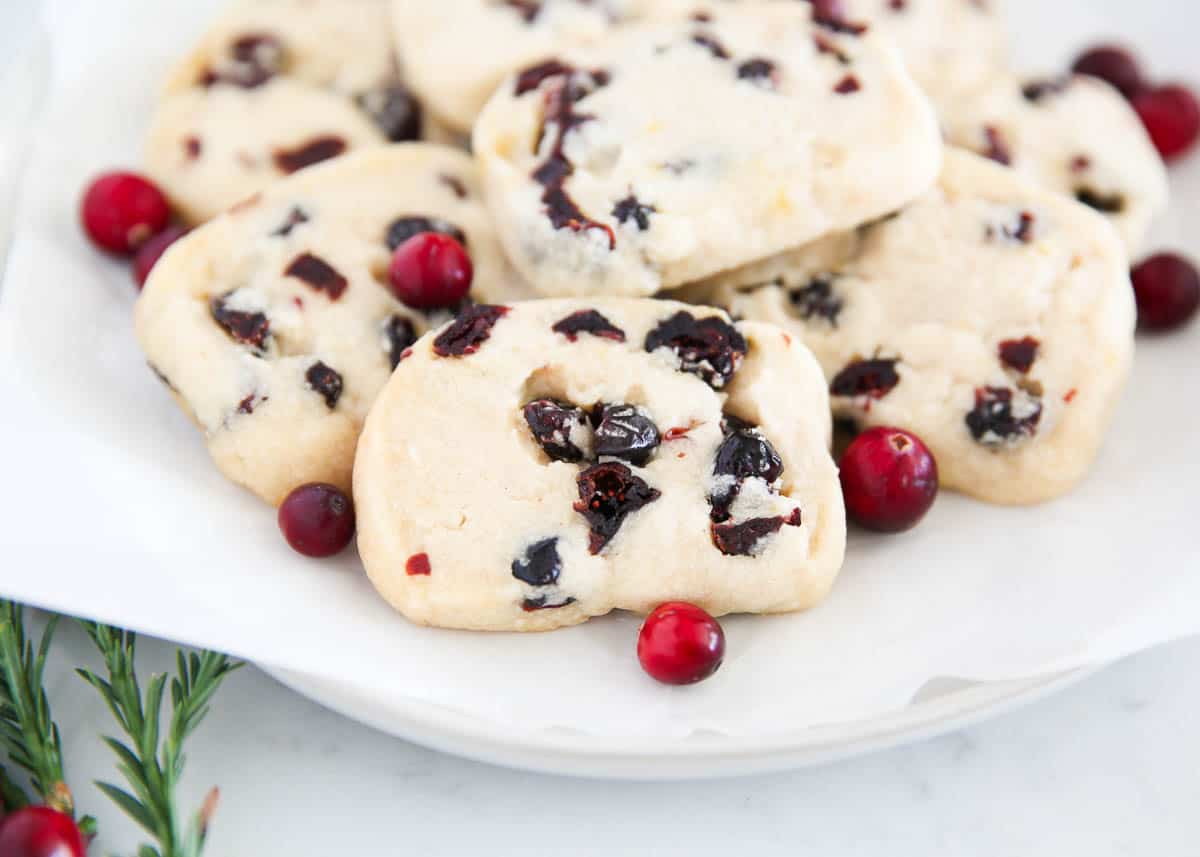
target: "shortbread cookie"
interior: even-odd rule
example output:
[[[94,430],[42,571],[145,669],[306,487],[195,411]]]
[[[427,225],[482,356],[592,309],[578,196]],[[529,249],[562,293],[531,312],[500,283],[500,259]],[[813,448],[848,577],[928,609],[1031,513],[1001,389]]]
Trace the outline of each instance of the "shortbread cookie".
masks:
[[[1115,88],[1093,77],[1080,76],[1046,80],[1019,80],[1010,76],[1003,76],[941,111],[947,140],[1025,172],[1049,188],[1067,193],[1111,218],[1132,255],[1140,249],[1152,219],[1165,209],[1168,193],[1166,170],[1137,115]]]
[[[136,331],[149,363],[205,434],[211,454],[224,475],[277,505],[292,488],[311,481],[329,482],[349,491],[355,444],[366,411],[395,366],[424,331],[450,317],[449,311],[428,315],[400,304],[386,286],[390,249],[421,231],[439,231],[460,239],[471,255],[475,272],[472,296],[480,300],[512,300],[523,296],[494,237],[483,206],[473,165],[465,153],[439,146],[413,143],[382,147],[343,158],[278,183],[180,240],[156,265],[136,308]]]
[[[830,423],[824,380],[810,353],[779,328],[759,323],[732,323],[723,312],[665,301],[610,299],[533,301],[509,306],[477,306],[421,340],[378,397],[360,442],[354,480],[360,554],[373,583],[390,603],[416,623],[481,630],[545,630],[571,625],[616,608],[645,611],[666,600],[687,599],[713,613],[790,611],[812,606],[827,593],[842,562],[845,536],[844,510],[835,468],[827,451]]]
[[[239,0],[231,4],[171,75],[147,143],[147,168],[185,218],[200,223],[277,179],[313,163],[356,149],[421,137],[423,120],[418,102],[401,81],[391,43],[388,0]]]
[[[944,486],[996,503],[1034,503],[1062,495],[1084,477],[1100,446],[1132,361],[1135,313],[1124,250],[1115,231],[1101,216],[1066,197],[1041,188],[1026,177],[965,152],[949,149],[939,185],[894,216],[865,227],[721,276],[686,291],[690,297],[727,306],[735,316],[778,323],[813,349],[829,378],[834,414],[863,426],[890,425],[915,431],[934,452]]]
[[[392,0],[396,43],[404,58],[407,81],[437,116],[450,127],[468,134],[485,102],[509,73],[571,47],[588,44],[608,34],[615,26],[638,16],[650,0]]]
[[[848,228],[902,205],[932,185],[940,162],[941,139],[932,108],[905,71],[892,46],[872,35],[812,21],[810,6],[772,4],[704,14],[703,18],[625,28],[594,48],[570,51],[525,70],[505,82],[481,114],[472,138],[491,210],[509,258],[536,290],[545,295],[648,295],[774,253],[838,229]]]

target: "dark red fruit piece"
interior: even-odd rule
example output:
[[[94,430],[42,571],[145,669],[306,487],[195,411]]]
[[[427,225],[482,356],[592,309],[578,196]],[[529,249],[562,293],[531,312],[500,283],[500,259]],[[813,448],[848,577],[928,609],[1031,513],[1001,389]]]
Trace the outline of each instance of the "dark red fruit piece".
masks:
[[[655,206],[641,203],[636,196],[631,193],[626,197],[620,200],[615,204],[611,214],[619,223],[624,224],[632,219],[639,231],[645,231],[649,229],[650,223],[650,215],[657,212]]]
[[[394,252],[409,239],[423,233],[438,233],[449,236],[466,248],[468,242],[462,230],[453,224],[440,218],[415,215],[397,217],[388,227],[385,237],[385,242],[389,250]]]
[[[521,606],[525,612],[534,612],[547,609],[555,609],[571,605],[577,601],[574,597],[568,597],[562,601],[550,602],[547,596],[536,596],[536,597],[524,599]]]
[[[693,35],[692,40],[694,43],[708,50],[715,59],[724,60],[729,59],[730,55],[726,48],[714,37],[707,34],[700,33]]]
[[[595,453],[597,457],[605,456],[618,458],[638,466],[645,466],[661,442],[660,433],[653,420],[639,408],[626,404],[604,404],[597,407],[593,414],[596,424],[594,433]]]
[[[228,307],[228,301],[233,292],[225,295],[210,298],[210,311],[214,319],[227,333],[235,341],[252,347],[259,352],[265,351],[267,341],[270,336],[270,323],[265,314],[257,311],[244,311]]]
[[[721,665],[725,651],[725,637],[720,624],[703,609],[685,602],[667,602],[657,607],[646,618],[639,633],[637,648],[638,658],[644,670],[654,679],[665,684],[686,685],[697,683],[713,675]]]
[[[535,439],[549,458],[556,461],[579,462],[584,458],[584,453],[572,439],[572,434],[578,436],[589,429],[587,416],[582,409],[550,399],[541,399],[528,403],[523,410],[523,415]]]
[[[688,312],[680,310],[674,315],[664,320],[648,333],[644,345],[646,351],[652,353],[663,346],[674,352],[680,360],[680,370],[697,375],[715,389],[722,389],[736,372],[747,352],[747,344],[741,333],[733,326],[714,315],[698,320]]]
[[[831,384],[830,390],[833,395],[846,397],[867,396],[877,399],[886,396],[901,380],[895,368],[898,359],[873,359],[859,361],[850,364],[835,376]]]
[[[291,547],[299,553],[311,557],[327,557],[338,553],[350,543],[355,529],[355,512],[352,500],[337,487],[322,483],[310,483],[294,489],[285,499],[278,510],[278,523],[281,531]]]
[[[533,544],[526,550],[524,556],[514,561],[511,566],[513,577],[532,586],[550,586],[557,583],[561,572],[561,559],[557,550],[558,538],[549,538]]]
[[[319,360],[306,371],[306,380],[311,389],[323,397],[327,406],[331,411],[335,408],[343,391],[344,383],[341,374]]]
[[[44,806],[31,806],[15,811],[0,821],[0,854],[4,857],[85,857],[87,849],[82,834],[69,816]]]
[[[1035,338],[1027,336],[1019,339],[1001,341],[998,348],[999,359],[1004,365],[1021,373],[1028,373],[1036,360],[1041,343]]]
[[[619,342],[624,342],[626,338],[624,331],[614,325],[603,315],[595,310],[581,310],[561,319],[552,326],[553,331],[562,334],[571,342],[576,342],[580,333],[589,333],[595,336],[609,339]]]
[[[774,85],[778,75],[777,66],[770,60],[756,57],[742,62],[737,66],[737,77],[744,80],[759,81]]]
[[[556,59],[552,59],[521,70],[516,79],[514,89],[514,95],[519,96],[536,89],[545,81],[554,77],[570,75],[575,71],[574,67],[566,64]]]
[[[869,28],[864,24],[854,23],[849,21],[843,0],[808,0],[813,7],[813,18],[814,22],[836,32],[852,35],[861,35]]]
[[[143,287],[153,268],[168,247],[187,234],[188,229],[178,226],[169,226],[148,240],[136,251],[132,265],[133,277],[139,290]]]
[[[1072,71],[1079,74],[1088,75],[1104,80],[1117,89],[1128,99],[1134,97],[1144,86],[1141,70],[1136,60],[1128,50],[1114,45],[1101,45],[1090,49],[1079,56],[1072,65]]]
[[[862,433],[852,441],[841,460],[840,475],[847,511],[851,518],[866,528],[882,532],[900,532],[912,528],[924,517],[936,498],[938,490],[938,474],[935,459],[921,440],[911,433],[896,428],[876,427]]]
[[[420,103],[408,89],[399,83],[392,83],[366,93],[358,98],[358,103],[375,121],[389,141],[394,142],[410,141],[419,139],[422,125],[422,111]]]
[[[983,387],[975,390],[975,407],[966,415],[965,422],[974,439],[985,445],[992,446],[1019,441],[1035,435],[1040,421],[1042,406],[1040,399],[1022,391],[1014,393],[1012,389],[1001,387]]]
[[[291,174],[314,164],[339,156],[347,150],[346,141],[340,137],[329,135],[314,138],[292,149],[279,149],[274,152],[273,158],[278,169],[286,174]]]
[[[1085,186],[1077,189],[1075,194],[1076,200],[1095,210],[1105,214],[1116,214],[1122,212],[1125,207],[1125,199],[1123,195],[1117,192],[1106,194]]]
[[[414,326],[410,320],[400,315],[392,315],[385,325],[384,332],[390,364],[394,370],[404,358],[406,352],[418,339]]]
[[[218,69],[206,71],[200,82],[206,86],[223,83],[251,89],[265,84],[281,70],[285,59],[285,50],[282,42],[271,34],[250,34],[239,37],[230,46],[226,62]]]
[[[838,317],[843,307],[843,300],[834,289],[835,276],[829,275],[819,275],[811,280],[807,285],[793,289],[788,292],[788,298],[797,315],[806,321],[816,317],[824,319],[836,328]]]
[[[1200,304],[1200,275],[1190,262],[1175,254],[1162,253],[1150,257],[1134,267],[1131,274],[1138,312],[1138,327],[1150,331],[1167,331],[1183,326],[1195,315]]]
[[[345,277],[322,258],[306,252],[295,258],[284,271],[285,276],[293,277],[304,282],[315,290],[325,292],[331,300],[338,300],[348,286],[348,281]]]
[[[616,462],[607,462],[591,466],[578,475],[577,484],[580,500],[573,507],[587,520],[591,530],[589,549],[592,554],[597,554],[616,534],[629,514],[658,499],[662,494],[633,473],[626,465]]]
[[[418,553],[410,556],[407,560],[405,566],[405,571],[408,576],[431,576],[431,565],[429,557],[427,553]]]
[[[1134,97],[1132,104],[1160,154],[1167,162],[1176,159],[1191,149],[1200,134],[1200,105],[1190,90],[1181,85],[1170,84],[1141,91]]]
[[[729,518],[729,510],[746,479],[759,478],[771,485],[781,477],[784,469],[782,461],[771,443],[756,429],[733,418],[726,418],[727,435],[717,450],[714,459],[713,474],[716,478],[713,491],[709,498],[712,521],[723,522]]]
[[[389,277],[392,291],[400,301],[416,309],[452,308],[464,299],[469,292],[473,276],[473,264],[463,245],[450,236],[434,232],[423,232],[407,240],[395,250],[389,269]]]
[[[759,547],[764,539],[780,530],[783,525],[799,526],[801,522],[800,510],[796,509],[787,519],[780,516],[762,518],[753,518],[737,524],[727,524],[712,523],[711,528],[711,535],[714,544],[723,555],[736,556],[755,556],[759,551]]]
[[[478,304],[469,306],[460,311],[453,322],[434,340],[433,347],[435,353],[443,357],[458,357],[474,354],[489,337],[495,324],[511,310],[506,306]]]
[[[163,193],[151,182],[139,175],[128,172],[115,172],[103,175],[91,183],[86,191],[81,204],[81,219],[86,232],[92,241],[102,249],[121,254],[129,255],[167,227],[170,216],[169,204]]]

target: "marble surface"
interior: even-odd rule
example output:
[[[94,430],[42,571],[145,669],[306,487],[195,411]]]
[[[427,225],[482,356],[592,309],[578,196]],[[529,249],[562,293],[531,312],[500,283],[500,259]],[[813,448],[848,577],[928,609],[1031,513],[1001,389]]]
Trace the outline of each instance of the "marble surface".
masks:
[[[696,783],[637,784],[576,780],[516,772],[453,758],[376,733],[317,707],[251,667],[231,677],[190,748],[183,796],[194,806],[210,786],[219,784],[223,795],[207,852],[214,857],[323,857],[330,855],[518,855],[553,851],[573,855],[821,855],[825,857],[1075,857],[1170,857],[1200,853],[1200,822],[1195,803],[1200,787],[1200,740],[1193,724],[1200,705],[1200,638],[1133,657],[1030,707],[955,734],[855,760],[795,773]],[[96,854],[131,854],[138,832],[89,782],[115,776],[108,751],[96,737],[115,726],[98,696],[69,670],[77,662],[98,666],[81,631],[67,626],[49,672],[48,688],[62,729],[70,779],[81,807],[99,817],[101,833]],[[174,648],[158,641],[143,640],[142,670],[170,669]]]

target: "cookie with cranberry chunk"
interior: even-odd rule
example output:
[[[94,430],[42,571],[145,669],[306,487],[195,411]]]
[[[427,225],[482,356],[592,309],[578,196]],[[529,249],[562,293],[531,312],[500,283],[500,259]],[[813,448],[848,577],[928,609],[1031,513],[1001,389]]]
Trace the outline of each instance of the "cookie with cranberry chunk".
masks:
[[[1135,315],[1124,250],[1113,227],[1088,207],[1039,186],[1026,177],[964,151],[950,149],[938,186],[896,214],[859,230],[728,273],[686,290],[690,298],[721,303],[736,315],[779,324],[814,350],[827,375],[835,416],[867,426],[897,426],[917,433],[935,454],[943,486],[997,503],[1034,503],[1065,494],[1085,476],[1101,444],[1131,364]]]
[[[149,363],[202,430],[216,464],[225,475],[274,505],[303,482],[327,482],[349,491],[355,445],[366,411],[393,369],[423,332],[453,315],[450,309],[428,313],[404,307],[390,292],[387,272],[392,249],[414,234],[431,231],[452,235],[466,247],[474,264],[473,299],[504,302],[522,296],[515,276],[504,260],[487,219],[471,159],[458,150],[413,142],[354,154],[287,179],[184,237],[156,265],[136,308],[136,332]]]
[[[192,222],[202,222],[277,179],[303,167],[359,148],[415,139],[422,135],[421,105],[401,81],[390,38],[389,0],[237,0],[223,12],[187,57],[172,72],[147,142],[147,168],[183,215]]]
[[[942,118],[948,141],[1026,173],[1049,188],[1066,193],[1108,217],[1118,229],[1130,254],[1138,253],[1153,219],[1165,210],[1168,193],[1166,170],[1137,115],[1116,89],[1096,78],[1084,76],[1024,80],[1001,75],[979,90],[944,107]]]
[[[422,624],[481,630],[547,630],[579,623],[617,608],[646,612],[665,600],[690,600],[712,613],[789,611],[807,608],[826,595],[842,562],[845,536],[844,510],[836,470],[827,450],[831,429],[824,378],[810,353],[778,327],[734,321],[721,311],[664,301],[608,298],[533,301],[501,306],[479,306],[421,339],[376,400],[362,435],[354,475],[359,547],[368,574],[383,596],[409,619]]]
[[[643,296],[747,262],[883,214],[926,190],[936,178],[942,144],[932,108],[908,75],[893,47],[870,30],[837,28],[813,19],[809,5],[770,4],[704,13],[703,18],[628,26],[596,46],[564,51],[507,79],[476,122],[473,140],[490,207],[508,255],[533,287],[546,296],[597,294]]]

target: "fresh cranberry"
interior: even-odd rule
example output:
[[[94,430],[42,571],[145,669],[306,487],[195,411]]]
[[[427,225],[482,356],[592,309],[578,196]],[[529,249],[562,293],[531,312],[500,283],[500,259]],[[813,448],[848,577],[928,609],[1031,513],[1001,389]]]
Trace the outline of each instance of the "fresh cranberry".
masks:
[[[841,460],[840,473],[845,502],[850,517],[866,528],[882,532],[899,532],[910,529],[920,521],[932,505],[938,493],[938,473],[935,459],[921,440],[909,432],[894,428],[876,427],[864,432],[854,439]]]
[[[0,854],[4,857],[86,857],[86,846],[79,830],[70,817],[65,814],[43,806],[31,806],[19,810],[6,817],[0,824]]]
[[[1190,90],[1178,84],[1169,84],[1140,92],[1134,97],[1132,104],[1159,152],[1166,161],[1174,160],[1189,150],[1200,135],[1200,105]]]
[[[286,540],[297,552],[310,557],[329,557],[343,550],[352,539],[355,528],[355,513],[352,501],[344,492],[332,485],[321,483],[310,483],[294,489],[281,504],[278,514],[278,524]]]
[[[161,232],[149,239],[137,250],[133,260],[133,276],[139,290],[143,287],[153,268],[159,259],[172,244],[187,234],[188,229],[178,226],[169,226]]]
[[[1144,260],[1133,269],[1131,274],[1138,312],[1138,326],[1145,330],[1166,331],[1181,327],[1193,317],[1200,306],[1200,275],[1192,264],[1175,254],[1161,253]]]
[[[389,276],[393,293],[406,305],[418,309],[452,308],[467,297],[473,277],[473,266],[470,258],[460,242],[447,235],[434,232],[424,232],[409,238],[394,251],[389,271]]]
[[[129,255],[168,226],[170,212],[167,199],[156,186],[141,176],[126,172],[113,172],[99,177],[88,188],[82,201],[81,214],[84,227],[91,240],[101,248],[117,253]]]
[[[637,647],[638,658],[644,670],[659,682],[676,685],[694,684],[711,676],[721,665],[725,650],[725,637],[720,624],[703,609],[685,602],[667,602],[654,609],[647,617],[640,630]]]
[[[1127,98],[1132,98],[1144,88],[1145,84],[1138,62],[1128,50],[1114,45],[1100,45],[1087,50],[1076,59],[1072,66],[1072,71],[1104,80],[1117,89]]]

